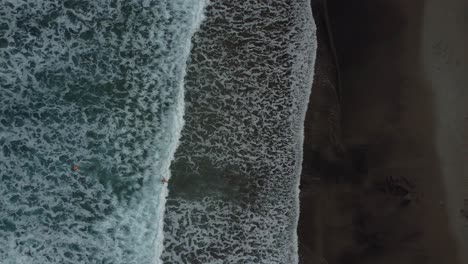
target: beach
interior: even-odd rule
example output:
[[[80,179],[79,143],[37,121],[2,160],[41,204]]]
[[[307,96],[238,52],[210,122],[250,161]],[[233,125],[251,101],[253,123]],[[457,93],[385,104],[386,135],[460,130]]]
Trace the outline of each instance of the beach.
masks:
[[[315,78],[305,126],[304,160],[301,184],[301,214],[298,233],[300,242],[301,263],[397,263],[467,263],[462,250],[466,247],[466,220],[463,216],[467,185],[466,180],[466,148],[467,108],[465,104],[467,97],[465,76],[467,57],[462,47],[466,47],[460,39],[468,23],[461,10],[468,10],[460,0],[442,4],[435,1],[352,1],[330,0],[326,9],[320,2],[313,7],[318,30],[318,48]],[[328,14],[329,28],[326,27],[325,10]],[[449,10],[460,10],[455,16]],[[333,47],[338,59],[334,60]]]

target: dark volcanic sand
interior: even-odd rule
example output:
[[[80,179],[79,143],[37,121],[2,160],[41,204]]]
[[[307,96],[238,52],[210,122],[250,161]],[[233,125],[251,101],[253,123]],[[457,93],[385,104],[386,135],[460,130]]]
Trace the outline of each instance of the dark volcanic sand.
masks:
[[[319,48],[317,56],[315,80],[305,126],[304,159],[301,183],[301,213],[298,232],[301,263],[352,264],[453,264],[460,263],[455,240],[451,235],[445,202],[445,191],[435,141],[434,99],[430,87],[424,80],[420,60],[421,23],[424,1],[390,0],[329,0],[329,15],[338,58],[341,80],[339,96],[333,92],[337,90],[337,76],[324,22],[323,7],[319,2],[313,6],[318,29]]]

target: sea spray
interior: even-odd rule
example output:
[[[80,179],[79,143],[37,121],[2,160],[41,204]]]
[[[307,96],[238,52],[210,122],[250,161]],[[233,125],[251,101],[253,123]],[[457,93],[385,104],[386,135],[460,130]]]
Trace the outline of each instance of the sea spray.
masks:
[[[183,104],[183,80],[191,37],[201,20],[204,2],[196,0],[96,1],[46,1],[28,0],[18,1],[0,0],[0,179],[0,263],[94,263],[131,264],[160,263],[159,255],[162,250],[162,215],[167,189],[161,182],[162,177],[169,177],[168,168],[176,147],[182,124]]]
[[[176,153],[176,158],[172,166],[172,177],[165,215],[165,248],[162,259],[166,263],[297,263],[298,183],[302,159],[303,123],[312,81],[316,47],[315,28],[308,0],[276,1],[213,1],[206,9],[206,19],[193,39],[194,45],[187,70],[186,83],[186,123],[182,132],[181,144]]]

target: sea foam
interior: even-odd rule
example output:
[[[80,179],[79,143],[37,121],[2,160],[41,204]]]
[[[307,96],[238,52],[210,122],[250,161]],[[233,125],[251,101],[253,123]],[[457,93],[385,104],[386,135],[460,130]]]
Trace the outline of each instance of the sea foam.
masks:
[[[305,0],[248,0],[244,1],[212,1],[205,11],[206,19],[192,40],[194,44],[187,69],[186,84],[186,122],[172,168],[173,178],[170,185],[165,217],[165,249],[162,258],[166,263],[280,263],[298,263],[296,230],[299,211],[298,200],[298,186],[302,160],[303,123],[312,83],[316,47],[314,23],[309,2]]]
[[[176,147],[183,122],[183,79],[192,36],[201,21],[204,1],[194,0],[99,0],[95,1],[51,0],[0,0],[0,179],[0,263],[11,264],[26,263],[94,263],[131,264],[159,263],[162,246],[162,217],[167,190],[160,180],[169,177],[169,165]],[[78,165],[78,171],[72,171],[72,164]]]

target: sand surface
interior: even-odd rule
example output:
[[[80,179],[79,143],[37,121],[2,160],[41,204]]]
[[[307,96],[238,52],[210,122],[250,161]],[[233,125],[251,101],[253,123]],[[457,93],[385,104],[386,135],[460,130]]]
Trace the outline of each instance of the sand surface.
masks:
[[[321,22],[321,5],[316,3],[314,12],[318,28],[319,46],[315,81],[305,127],[304,166],[301,189],[301,216],[299,226],[301,263],[317,263],[322,260],[331,263],[375,263],[428,264],[467,263],[463,255],[466,222],[463,209],[468,187],[466,165],[468,114],[467,110],[468,82],[466,42],[460,41],[460,36],[468,34],[468,5],[461,0],[451,0],[445,5],[436,0],[395,1],[385,0],[329,0],[329,14],[338,60],[342,84],[337,95],[330,91],[337,90],[337,76],[325,28]]]
[[[438,152],[441,166],[441,170],[447,195],[447,206],[452,226],[452,230],[458,240],[461,257],[464,263],[468,263],[468,258],[466,254],[468,250],[468,109],[468,2],[464,0],[453,0],[447,1],[427,0],[424,11],[421,49],[423,60],[424,75],[434,94],[436,134],[436,148]]]

